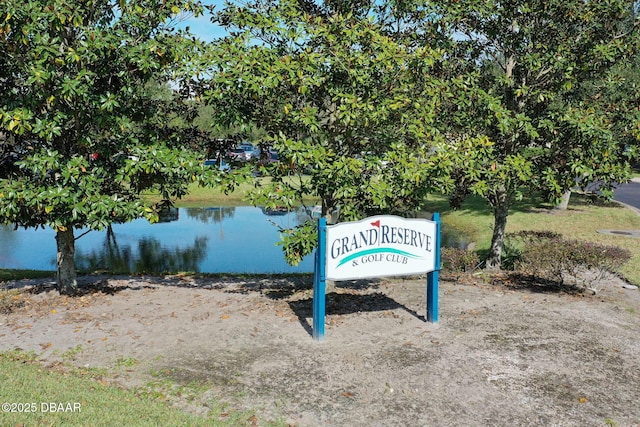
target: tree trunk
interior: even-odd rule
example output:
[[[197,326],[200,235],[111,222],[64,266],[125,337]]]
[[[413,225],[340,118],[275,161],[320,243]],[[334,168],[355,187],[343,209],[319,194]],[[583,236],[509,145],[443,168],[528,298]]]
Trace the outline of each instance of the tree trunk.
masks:
[[[75,243],[73,228],[69,225],[64,231],[60,230],[56,231],[57,253],[57,286],[60,294],[69,295],[75,294],[78,290],[76,270],[74,261]]]
[[[556,206],[556,209],[561,210],[566,210],[568,207],[569,202],[571,194],[571,190],[567,190],[563,195],[563,196],[560,203]]]
[[[501,261],[504,239],[506,228],[509,208],[508,197],[506,191],[498,190],[495,195],[495,199],[490,201],[493,208],[494,218],[494,225],[491,246],[488,257],[486,261],[486,270],[499,270],[501,267]]]
[[[335,200],[323,197],[322,200],[321,210],[321,214],[326,220],[328,225],[334,224],[338,220],[337,216]]]

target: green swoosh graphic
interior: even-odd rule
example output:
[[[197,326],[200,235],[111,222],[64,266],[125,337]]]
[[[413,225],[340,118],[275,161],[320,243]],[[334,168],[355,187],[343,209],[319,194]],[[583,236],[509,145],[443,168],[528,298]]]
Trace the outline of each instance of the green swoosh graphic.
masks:
[[[390,248],[375,248],[357,252],[342,259],[336,267],[336,268],[358,257],[372,254],[381,253],[392,253],[401,255],[406,256],[410,258],[421,258],[420,256],[404,251],[396,249]]]

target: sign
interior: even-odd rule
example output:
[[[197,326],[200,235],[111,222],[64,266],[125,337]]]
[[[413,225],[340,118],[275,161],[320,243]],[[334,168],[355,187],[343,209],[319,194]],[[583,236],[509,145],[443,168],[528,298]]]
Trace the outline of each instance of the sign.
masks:
[[[330,280],[347,280],[364,278],[425,273],[435,269],[436,238],[437,223],[424,219],[407,219],[396,216],[375,216],[360,221],[343,223],[327,227],[326,234],[327,247],[326,260],[326,278]]]
[[[375,216],[359,221],[327,226],[325,218],[320,218],[318,222],[318,246],[315,257],[313,297],[313,318],[312,331],[314,340],[322,340],[324,336],[326,285],[326,280],[349,280],[373,277],[409,275],[423,273],[427,273],[426,306],[425,320],[434,323],[438,321],[438,281],[440,266],[440,221],[438,213],[434,213],[431,221],[424,219],[410,219],[394,216]]]

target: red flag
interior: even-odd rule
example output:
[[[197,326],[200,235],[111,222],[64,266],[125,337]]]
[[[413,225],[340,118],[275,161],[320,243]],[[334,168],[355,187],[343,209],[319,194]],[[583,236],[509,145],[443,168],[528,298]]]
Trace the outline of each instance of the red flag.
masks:
[[[371,224],[371,225],[376,227],[380,227],[380,220],[378,220],[374,222],[369,223]]]

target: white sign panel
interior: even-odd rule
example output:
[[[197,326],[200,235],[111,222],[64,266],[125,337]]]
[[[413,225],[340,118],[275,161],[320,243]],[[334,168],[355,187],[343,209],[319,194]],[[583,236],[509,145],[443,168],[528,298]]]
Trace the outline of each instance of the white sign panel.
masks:
[[[435,271],[435,264],[437,223],[424,219],[407,219],[395,216],[375,216],[360,221],[342,223],[327,227],[326,236],[326,278],[332,280],[348,280],[360,278],[417,274]]]

